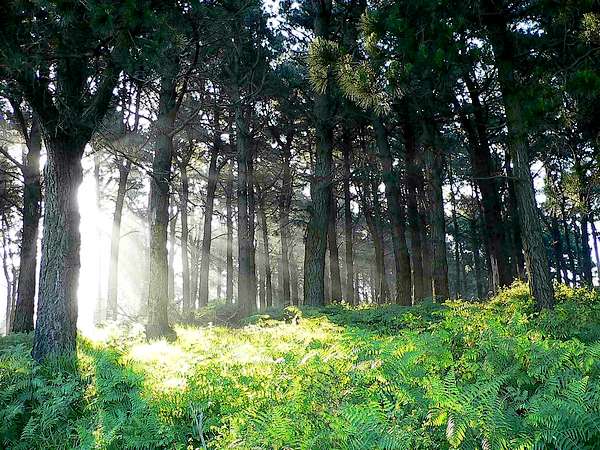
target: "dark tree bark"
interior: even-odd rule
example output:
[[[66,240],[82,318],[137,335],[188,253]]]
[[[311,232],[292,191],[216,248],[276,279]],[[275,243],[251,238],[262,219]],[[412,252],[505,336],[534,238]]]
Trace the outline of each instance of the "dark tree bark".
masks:
[[[355,305],[354,292],[354,285],[353,281],[354,277],[353,232],[353,220],[351,206],[351,194],[350,189],[351,173],[352,136],[349,127],[343,127],[342,134],[343,170],[344,211],[344,232],[346,277],[345,284],[345,299],[348,304]]]
[[[94,323],[97,324],[101,323],[105,318],[105,308],[102,293],[102,272],[102,253],[97,249],[96,260],[96,269],[97,273],[96,294],[94,316]],[[94,168],[95,190],[95,205],[97,213],[100,213],[101,209],[101,198],[100,155],[96,152],[94,155]],[[102,231],[99,220],[96,224],[96,240],[101,243],[102,235]]]
[[[412,125],[406,119],[402,125],[405,150],[406,166],[407,211],[408,225],[410,233],[410,245],[411,249],[410,253],[412,273],[413,289],[413,302],[419,301],[424,297],[423,274],[422,245],[421,226],[419,218],[418,201],[418,187],[420,175],[420,168],[417,162],[417,156],[416,139]]]
[[[219,257],[219,259],[217,263],[217,281],[216,290],[217,298],[219,301],[222,297],[222,274],[223,270],[222,261],[222,257]]]
[[[512,277],[520,279],[525,279],[525,263],[523,255],[523,246],[519,221],[514,183],[514,179],[512,167],[510,153],[507,152],[505,156],[506,185],[508,209],[507,213],[508,219],[505,221],[509,224],[505,234],[509,236],[511,255]]]
[[[316,306],[325,305],[325,260],[327,244],[328,224],[331,204],[331,182],[333,135],[332,112],[332,100],[328,87],[325,93],[315,93],[313,116],[316,137],[315,158],[310,186],[311,198],[305,244],[304,273],[304,304]],[[332,10],[332,0],[311,0],[315,14],[313,23],[315,37],[328,39],[330,34],[330,22]]]
[[[189,247],[188,205],[189,201],[189,179],[187,169],[192,153],[191,142],[190,147],[180,160],[180,172],[181,184],[179,193],[180,197],[181,238],[182,284],[182,309],[184,321],[194,308],[195,298],[192,302],[190,287],[191,281],[190,270]]]
[[[339,254],[337,240],[337,202],[332,188],[331,190],[330,209],[328,223],[328,232],[327,236],[329,252],[329,265],[331,285],[331,289],[329,302],[342,301],[341,278],[339,260]]]
[[[33,118],[29,133],[24,119],[17,104],[13,104],[13,108],[20,117],[27,148],[27,153],[22,171],[24,180],[23,203],[23,224],[21,245],[19,258],[20,262],[17,291],[17,297],[11,325],[11,332],[29,332],[34,330],[34,311],[36,287],[37,259],[37,246],[39,222],[41,215],[41,199],[40,166],[39,162],[42,143],[40,126],[36,118]]]
[[[200,250],[200,238],[195,232],[191,239],[190,246],[190,263],[191,267],[190,272],[190,302],[191,306],[195,309],[198,303],[199,270],[200,260],[199,256]]]
[[[579,187],[578,192],[578,198],[581,212],[580,215],[580,247],[581,251],[580,256],[581,264],[580,264],[583,282],[588,286],[592,286],[592,272],[591,249],[589,245],[589,235],[588,231],[589,217],[589,204],[585,191],[587,184],[585,170],[578,156],[576,154],[574,164],[574,171],[577,178]]]
[[[382,167],[382,175],[385,187],[386,200],[392,228],[392,239],[394,250],[394,257],[396,273],[396,303],[402,305],[412,305],[412,286],[411,263],[406,241],[405,224],[405,209],[402,203],[399,182],[399,177],[393,166],[393,159],[390,148],[386,129],[381,118],[374,115],[372,121],[375,133],[379,159]]]
[[[421,235],[422,238],[421,253],[423,276],[423,298],[433,298],[433,278],[432,255],[433,251],[432,247],[430,220],[428,212],[430,211],[431,206],[428,202],[430,197],[428,190],[425,185],[425,181],[423,173],[424,169],[424,160],[420,158],[420,164],[423,169],[419,171],[418,192],[418,212]]]
[[[597,270],[598,272],[600,269],[600,254],[598,246],[598,238],[599,238],[597,230],[595,225],[594,218],[591,214],[590,217],[590,221],[592,234],[594,253],[595,258],[595,262]]]
[[[121,226],[122,216],[128,180],[131,169],[131,160],[124,158],[116,158],[119,175],[118,186],[112,225],[108,283],[107,296],[107,319],[116,320],[118,316],[118,291],[119,259],[121,236]],[[140,113],[139,115],[141,96],[141,87],[137,85],[136,89],[133,131],[137,133],[139,129]]]
[[[168,285],[167,289],[168,295],[168,305],[175,305],[175,285],[174,262],[176,239],[176,229],[179,211],[174,208],[170,208],[174,210],[174,214],[169,217],[168,247],[168,260],[167,265],[168,275],[167,273]]]
[[[256,309],[257,283],[256,282],[256,210],[256,197],[254,188],[255,184],[254,165],[254,145],[250,149],[250,156],[248,162],[248,212],[249,218],[248,222],[249,226],[250,252],[250,287],[252,290],[252,297],[254,300],[254,309]]]
[[[483,299],[485,295],[484,288],[482,266],[480,252],[480,242],[478,228],[478,222],[476,216],[469,221],[470,230],[471,248],[473,259],[473,263],[475,279],[476,293],[476,299]]]
[[[266,303],[266,290],[265,292],[266,284],[264,266],[264,262],[265,260],[263,252],[258,248],[256,255],[257,267],[257,274],[258,296],[259,310],[263,311],[267,308]]]
[[[474,178],[481,194],[481,199],[485,236],[484,240],[486,245],[491,267],[491,287],[495,293],[500,288],[508,285],[512,282],[505,238],[505,225],[502,218],[502,204],[500,196],[500,191],[488,138],[487,125],[483,108],[480,101],[478,88],[469,76],[465,76],[475,120],[473,121],[464,114],[462,121],[470,141],[469,152]]]
[[[552,246],[555,260],[556,268],[556,278],[559,283],[563,282],[568,283],[568,278],[566,268],[564,262],[563,256],[563,252],[562,239],[558,220],[555,214],[552,214],[550,219],[551,223],[550,229],[552,237]]]
[[[227,231],[226,242],[226,304],[233,304],[233,278],[234,274],[233,261],[233,189],[232,162],[229,162],[227,176],[225,192],[226,196],[226,227]]]
[[[150,209],[149,213],[150,227],[150,253],[149,276],[148,314],[146,333],[148,339],[174,336],[174,330],[170,327],[168,319],[168,274],[167,231],[169,220],[169,187],[173,154],[173,132],[176,115],[176,64],[172,64],[169,73],[163,75],[160,84],[158,119],[156,125],[157,134],[152,168],[153,172],[150,189]]]
[[[237,187],[238,207],[238,251],[239,255],[238,288],[238,300],[241,316],[250,316],[256,309],[256,291],[254,265],[253,259],[254,255],[253,228],[254,217],[250,207],[251,173],[251,162],[252,154],[246,120],[245,119],[239,97],[234,99],[236,103],[235,112],[238,179]]]
[[[258,200],[258,211],[259,221],[262,233],[263,249],[263,257],[264,271],[263,271],[265,279],[264,285],[265,293],[265,303],[267,308],[273,307],[272,269],[271,271],[269,242],[267,221],[265,209],[265,203],[263,193],[259,190],[257,190]]]
[[[381,213],[378,195],[377,184],[374,180],[371,182],[362,183],[362,187],[360,191],[360,197],[362,209],[373,244],[375,265],[373,266],[374,272],[372,275],[373,301],[380,304],[386,303],[389,298],[389,290],[387,283],[385,268],[384,247],[381,219]]]
[[[432,249],[433,295],[434,298],[444,300],[449,298],[448,269],[446,241],[446,225],[444,208],[442,187],[443,183],[443,152],[435,147],[431,160],[432,164],[430,175],[431,234],[432,244]]]
[[[45,204],[37,320],[32,353],[34,360],[41,361],[50,355],[73,354],[76,346],[77,304],[77,293],[80,263],[80,245],[81,241],[79,228],[80,218],[77,202],[77,192],[82,180],[81,158],[87,138],[73,142],[67,139],[51,139],[46,135],[46,145],[48,149],[48,157],[45,172]]]
[[[279,228],[281,244],[281,252],[282,290],[281,297],[283,305],[291,305],[290,267],[289,230],[290,224],[289,209],[291,193],[291,177],[289,171],[289,158],[284,158],[282,189],[279,199]]]
[[[531,293],[535,300],[536,309],[552,308],[554,304],[554,292],[543,237],[543,233],[530,170],[528,146],[528,138],[519,95],[519,84],[515,75],[514,60],[518,52],[507,28],[507,19],[501,9],[491,0],[486,0],[482,17],[495,53],[495,63],[506,114],[507,126],[509,134],[508,145],[513,164],[515,190],[520,228],[522,235],[526,269]]]
[[[11,243],[10,238],[7,238],[9,227],[5,217],[2,217],[3,221],[2,226],[2,266],[6,284],[6,297],[5,320],[5,332],[7,335],[10,333],[14,316],[13,293],[13,281],[11,278],[11,270],[9,270],[9,261],[12,260],[10,252]]]
[[[119,172],[119,176],[117,193],[111,233],[111,242],[109,268],[107,296],[107,318],[111,320],[117,320],[118,314],[118,287],[119,259],[121,224],[128,179],[131,168],[131,161],[120,158],[117,162]]]
[[[214,209],[214,200],[217,186],[219,170],[217,165],[219,155],[221,151],[221,143],[220,120],[217,108],[215,108],[214,122],[215,130],[210,156],[206,197],[206,201],[201,252],[201,265],[199,279],[199,305],[202,307],[207,305],[208,301],[208,293],[211,252],[212,234],[212,220]]]
[[[461,267],[462,265],[461,261],[460,236],[458,221],[456,210],[456,198],[455,194],[453,172],[450,167],[448,173],[449,177],[450,189],[451,215],[453,229],[454,249],[454,256],[456,280],[455,298],[459,298],[463,295],[462,286],[462,279],[461,275],[462,271]]]
[[[569,267],[571,274],[571,283],[574,287],[576,283],[576,278],[575,257],[571,240],[571,229],[568,224],[567,220],[565,204],[565,197],[561,194],[561,219],[565,240],[566,250],[569,262]]]
[[[291,299],[292,305],[296,306],[300,305],[299,280],[298,267],[295,257],[292,250],[290,253],[290,277]]]

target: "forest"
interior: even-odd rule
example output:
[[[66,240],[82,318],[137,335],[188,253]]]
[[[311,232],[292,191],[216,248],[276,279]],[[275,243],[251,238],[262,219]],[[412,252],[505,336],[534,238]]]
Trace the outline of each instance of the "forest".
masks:
[[[167,449],[382,450],[411,449],[600,450],[600,1],[589,0],[1,0],[0,5],[0,298],[0,449]]]

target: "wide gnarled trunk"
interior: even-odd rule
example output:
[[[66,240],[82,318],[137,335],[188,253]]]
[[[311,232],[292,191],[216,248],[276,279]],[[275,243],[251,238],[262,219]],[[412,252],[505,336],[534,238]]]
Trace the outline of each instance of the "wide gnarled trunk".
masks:
[[[32,354],[35,360],[40,361],[51,355],[68,354],[75,352],[77,326],[77,294],[80,265],[80,234],[79,230],[80,218],[77,201],[77,193],[82,180],[81,158],[83,154],[84,144],[62,140],[54,141],[46,138],[46,144],[49,148],[45,176],[45,208],[43,233],[37,321]]]

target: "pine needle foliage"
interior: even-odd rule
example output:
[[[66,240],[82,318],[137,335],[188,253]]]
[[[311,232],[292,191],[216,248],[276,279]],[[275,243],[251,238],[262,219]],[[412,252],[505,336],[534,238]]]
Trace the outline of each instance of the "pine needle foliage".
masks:
[[[298,320],[286,320],[288,313],[280,311],[258,316],[239,329],[216,326],[178,328],[178,341],[146,343],[134,330],[101,329],[93,339],[80,337],[78,360],[55,360],[36,367],[29,356],[31,340],[27,334],[0,339],[0,447],[11,449],[341,449],[600,449],[600,294],[596,291],[558,287],[556,310],[537,313],[525,286],[517,284],[486,303],[454,301],[443,304],[424,303],[412,308],[395,306],[350,308],[342,304],[294,312]]]

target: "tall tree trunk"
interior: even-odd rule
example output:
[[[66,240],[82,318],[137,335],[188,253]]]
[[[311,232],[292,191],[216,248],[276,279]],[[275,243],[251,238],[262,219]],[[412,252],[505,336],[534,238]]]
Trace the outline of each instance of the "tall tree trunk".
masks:
[[[188,207],[189,199],[189,180],[187,171],[187,167],[189,162],[189,156],[191,156],[191,148],[188,155],[183,156],[180,162],[180,176],[181,180],[180,201],[181,233],[181,249],[182,271],[182,313],[183,311],[184,321],[193,309],[193,305],[191,297],[190,286],[191,279],[190,274],[189,245]]]
[[[577,255],[577,259],[579,264],[577,265],[578,273],[579,278],[582,283],[586,283],[583,274],[581,259],[582,252],[581,247],[581,230],[579,226],[575,217],[572,216],[570,226],[573,231],[574,239],[575,255]],[[574,277],[574,286],[576,281]]]
[[[300,305],[299,285],[298,266],[294,255],[292,250],[290,253],[290,274],[291,300],[292,304],[296,306]]]
[[[250,175],[252,153],[246,121],[243,112],[239,97],[233,99],[236,103],[235,112],[237,157],[238,173],[237,193],[238,199],[238,250],[239,254],[238,289],[238,300],[241,316],[250,316],[256,309],[256,291],[254,265],[253,261],[254,245],[252,231],[254,218],[250,210],[250,206],[251,173]],[[239,94],[239,89],[233,90]]]
[[[218,179],[218,169],[217,164],[220,151],[220,134],[218,137],[219,142],[215,141],[210,156],[205,210],[201,254],[201,263],[199,279],[199,306],[206,306],[208,302],[208,293],[212,236],[212,221],[214,209],[214,201]]]
[[[566,268],[564,263],[563,256],[562,240],[558,220],[555,214],[551,214],[551,225],[552,245],[556,266],[556,274],[557,282],[559,283],[563,282],[568,283],[568,278]]]
[[[598,238],[599,238],[597,230],[595,225],[594,218],[591,214],[590,216],[590,220],[592,235],[594,251],[595,261],[596,266],[597,274],[600,278],[600,254],[598,246]]]
[[[258,214],[262,233],[263,249],[263,253],[264,257],[263,261],[264,265],[265,287],[265,295],[266,307],[269,308],[273,306],[272,274],[270,260],[270,252],[269,245],[268,230],[263,193],[259,190],[257,191],[259,204],[258,207]]]
[[[433,298],[444,300],[449,298],[448,269],[446,241],[446,228],[442,186],[443,184],[443,154],[441,149],[434,148],[431,160],[432,165],[430,173],[430,197],[432,253],[433,289]]]
[[[378,154],[382,168],[382,175],[385,187],[385,193],[392,230],[392,239],[394,250],[394,257],[396,273],[396,303],[402,305],[412,305],[412,286],[411,263],[406,241],[405,224],[405,210],[401,200],[401,193],[398,181],[399,177],[393,166],[393,160],[388,139],[387,131],[381,118],[373,114],[372,123],[375,131]]]
[[[489,31],[489,37],[494,51],[499,84],[505,108],[507,125],[509,136],[508,145],[513,164],[514,182],[520,228],[522,235],[526,269],[531,293],[534,298],[537,309],[550,308],[554,306],[554,292],[543,238],[543,234],[530,168],[527,131],[522,114],[522,109],[519,93],[520,88],[515,75],[513,60],[518,53],[507,28],[507,20],[504,14],[492,0],[486,0],[484,9],[483,20]]]
[[[23,201],[23,224],[21,245],[19,258],[20,262],[16,302],[11,327],[12,332],[29,332],[34,330],[34,312],[36,285],[37,261],[37,246],[39,222],[41,215],[41,199],[40,166],[39,162],[42,142],[41,137],[41,132],[38,121],[34,118],[30,129],[27,148],[28,150],[23,171],[24,182]]]
[[[431,236],[430,235],[430,221],[428,212],[431,206],[429,203],[430,194],[426,188],[423,173],[423,169],[420,172],[418,187],[419,199],[418,203],[419,207],[418,209],[419,221],[422,239],[421,254],[423,273],[423,298],[433,298],[433,282],[432,253],[433,253]]]
[[[580,229],[581,243],[580,241],[581,254],[580,252],[582,279],[586,285],[591,286],[592,284],[592,271],[591,250],[589,244],[588,223],[589,225],[589,205],[584,190],[587,184],[585,171],[578,156],[575,157],[574,170],[575,174],[578,180],[578,198],[580,205],[581,212],[580,217]]]
[[[339,260],[339,255],[337,243],[337,201],[332,189],[331,188],[330,209],[328,223],[328,233],[327,237],[329,250],[329,263],[331,286],[331,296],[329,300],[332,302],[342,300],[341,280]]]
[[[331,207],[330,202],[333,139],[332,106],[331,94],[328,87],[325,93],[315,93],[314,106],[314,123],[316,139],[315,152],[315,161],[310,186],[311,202],[309,209],[309,220],[306,233],[304,267],[304,304],[316,306],[325,305],[325,260],[327,245],[328,221]],[[317,38],[328,39],[330,34],[330,18],[332,10],[332,0],[311,0],[315,12],[314,21],[314,33]]]
[[[227,231],[226,242],[226,304],[233,304],[233,279],[234,275],[233,260],[233,189],[232,162],[230,161],[228,165],[227,177],[225,193],[226,195],[226,227]]]
[[[500,196],[500,191],[488,138],[487,125],[483,108],[480,102],[479,93],[474,81],[468,76],[464,76],[470,96],[475,118],[474,125],[470,118],[464,116],[463,121],[471,142],[469,154],[474,177],[480,192],[483,216],[485,239],[491,267],[491,286],[495,293],[502,287],[508,285],[512,282],[505,240],[505,226],[502,219],[502,204]]]
[[[80,245],[81,241],[79,228],[80,220],[77,199],[77,193],[83,177],[81,163],[85,143],[81,143],[78,139],[73,141],[47,138],[48,153],[44,179],[45,183],[45,202],[37,318],[32,353],[34,360],[41,361],[52,354],[74,354],[76,346],[77,320],[77,293],[80,265]]]
[[[254,310],[256,310],[257,285],[256,280],[256,220],[256,197],[254,188],[255,184],[253,147],[251,147],[248,163],[248,204],[250,251],[250,287],[252,291],[251,295],[254,300]]]
[[[351,305],[355,305],[354,292],[354,266],[353,243],[353,220],[351,206],[351,195],[350,191],[351,171],[352,137],[350,129],[344,125],[342,132],[343,171],[344,210],[344,233],[346,278],[345,287],[346,287],[344,296],[347,303]]]
[[[111,320],[117,320],[118,314],[118,286],[119,264],[119,258],[121,226],[122,216],[129,174],[131,169],[131,161],[120,158],[118,162],[119,177],[117,193],[111,233],[111,242],[109,268],[107,302],[107,318]]]
[[[99,246],[97,246],[96,253],[96,271],[97,275],[96,288],[96,294],[94,316],[94,323],[97,324],[101,323],[105,319],[102,291],[102,252]],[[94,169],[95,191],[95,199],[96,215],[100,217],[101,211],[101,194],[100,161],[100,155],[96,152],[94,155]],[[100,221],[96,220],[96,239],[99,244],[102,240],[102,231]]]
[[[471,247],[473,258],[473,265],[475,278],[476,294],[476,299],[483,299],[485,294],[484,291],[483,275],[480,253],[480,241],[478,233],[477,219],[474,217],[469,221],[471,242]]]
[[[456,288],[455,297],[459,298],[463,295],[462,288],[462,282],[461,275],[462,271],[461,266],[461,251],[459,243],[461,238],[460,237],[458,221],[456,210],[456,199],[454,185],[453,171],[452,171],[451,166],[448,171],[450,187],[451,213],[453,230],[454,248],[454,256],[456,279]]]
[[[256,254],[257,268],[258,299],[259,309],[260,311],[264,311],[267,307],[266,302],[266,285],[264,265],[265,258],[263,253],[259,248]]]
[[[372,179],[370,188],[373,207],[373,223],[376,238],[374,237],[376,261],[377,288],[379,295],[378,302],[382,304],[389,302],[389,289],[387,283],[385,263],[384,240],[384,233],[382,223],[382,214],[378,189],[380,181],[378,180]]]
[[[117,320],[118,314],[118,295],[119,257],[121,236],[121,226],[122,216],[128,180],[131,169],[131,160],[123,158],[117,158],[117,163],[119,174],[118,187],[111,233],[111,243],[109,265],[108,285],[107,292],[107,318],[111,320]],[[140,114],[141,88],[137,85],[135,100],[135,112],[134,119],[133,130],[136,134],[139,129]]]
[[[293,130],[286,134],[286,141],[282,148],[283,157],[282,162],[283,168],[281,192],[279,196],[279,207],[280,211],[279,222],[279,226],[281,245],[281,273],[282,298],[283,305],[287,306],[291,304],[290,267],[290,249],[289,240],[290,217],[289,213],[292,199],[293,191],[291,171],[291,148],[293,136]]]
[[[290,260],[289,237],[289,212],[284,203],[280,201],[280,209],[279,226],[281,246],[281,293],[282,297],[281,298],[283,305],[287,306],[291,304],[291,293],[290,270]]]
[[[195,309],[198,303],[199,268],[200,258],[199,259],[200,247],[200,239],[198,235],[199,231],[195,233],[191,239],[190,248],[190,263],[191,267],[190,272],[190,303],[193,309]]]
[[[374,266],[374,273],[372,273],[372,281],[371,285],[374,295],[372,294],[373,301],[380,304],[387,302],[389,297],[389,291],[385,274],[384,246],[381,223],[381,213],[380,209],[376,183],[364,183],[362,191],[361,202],[362,209],[373,244],[375,265]]]
[[[222,263],[222,255],[220,255],[217,264],[217,278],[216,293],[216,297],[219,301],[222,297],[222,274],[223,270]]]
[[[11,331],[14,312],[12,301],[13,296],[12,289],[11,273],[9,270],[10,250],[11,243],[7,236],[9,229],[8,223],[3,219],[2,240],[2,266],[6,284],[6,297],[5,320],[5,332],[7,336]]]
[[[174,261],[176,238],[176,228],[179,211],[175,210],[173,216],[169,216],[169,231],[168,242],[169,246],[168,251],[168,269],[167,267],[168,273],[167,277],[168,281],[168,285],[167,289],[168,293],[168,301],[169,305],[174,305],[175,301],[175,282],[174,265]]]
[[[417,162],[417,152],[415,136],[412,125],[406,119],[402,125],[405,149],[406,167],[407,211],[408,225],[410,232],[410,243],[411,249],[410,253],[411,261],[413,288],[413,298],[414,302],[420,301],[424,297],[423,276],[422,243],[421,226],[419,219],[418,206],[418,186],[420,174],[420,168]]]
[[[172,133],[176,116],[176,65],[172,66],[170,73],[162,76],[159,97],[159,112],[156,126],[157,132],[150,190],[150,254],[148,308],[148,322],[146,328],[146,334],[148,339],[173,336],[174,332],[168,322],[168,274],[167,229],[169,221],[169,190],[173,152],[173,138]]]
[[[512,275],[514,278],[525,279],[525,264],[523,256],[523,246],[517,208],[517,202],[510,153],[506,151],[505,158],[506,186],[507,194],[507,201],[508,205],[507,212],[509,226],[507,228],[506,233],[509,237],[511,251]]]
[[[565,204],[565,199],[566,198],[562,197],[561,202],[561,220],[564,234],[565,238],[566,250],[569,262],[569,267],[571,274],[571,283],[574,287],[576,283],[576,277],[575,258],[573,248],[571,241],[571,229],[568,224],[567,220]]]

